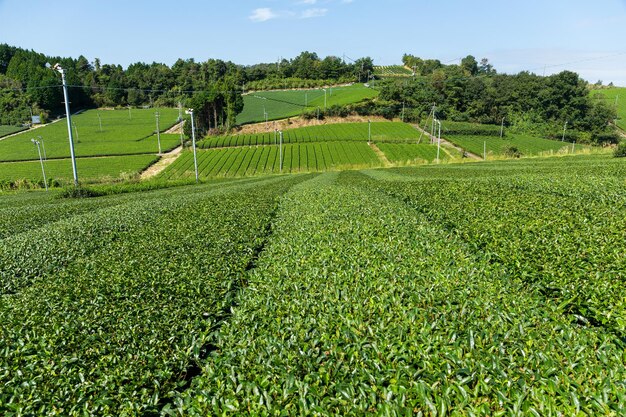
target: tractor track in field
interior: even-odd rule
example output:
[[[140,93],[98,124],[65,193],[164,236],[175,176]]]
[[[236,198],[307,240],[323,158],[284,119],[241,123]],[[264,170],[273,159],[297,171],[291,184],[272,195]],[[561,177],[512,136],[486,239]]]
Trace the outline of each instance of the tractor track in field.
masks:
[[[481,156],[468,151],[461,147],[447,140],[442,137],[441,139],[441,143],[457,150],[468,157],[475,160],[484,160]],[[412,124],[410,125],[425,135],[431,140],[436,141],[436,138],[431,136],[429,133],[416,124]]]

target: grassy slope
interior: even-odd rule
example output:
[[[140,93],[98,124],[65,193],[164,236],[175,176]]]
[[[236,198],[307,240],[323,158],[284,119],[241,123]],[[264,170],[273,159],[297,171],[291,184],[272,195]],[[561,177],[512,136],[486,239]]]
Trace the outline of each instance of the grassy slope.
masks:
[[[324,91],[320,89],[310,89],[306,90],[268,91],[252,93],[244,96],[244,111],[237,116],[237,123],[242,124],[265,121],[264,108],[268,115],[268,120],[274,120],[301,115],[305,108],[305,100],[307,105],[306,110],[314,110],[319,107],[324,109]],[[348,104],[358,102],[366,98],[372,98],[378,95],[378,91],[365,87],[361,84],[356,84],[352,86],[332,88],[332,93],[328,89],[326,94],[327,106]]]
[[[157,160],[157,155],[129,155],[123,156],[88,158],[77,158],[77,168],[79,179],[88,182],[118,178],[123,174],[133,175],[141,171],[146,167]],[[28,161],[24,162],[6,162],[0,163],[0,181],[8,181],[13,182],[17,180],[24,179],[38,182],[42,180],[41,166],[39,161]],[[65,181],[73,179],[71,159],[56,159],[44,161],[47,180],[53,179]]]
[[[76,128],[74,132],[75,152],[77,156],[92,156],[154,153],[158,152],[157,140],[154,134],[156,128],[155,119],[155,109],[132,109],[130,118],[127,110],[90,110],[72,117],[72,121]],[[66,121],[63,119],[41,128],[23,133],[7,139],[0,141],[0,161],[30,160],[38,158],[36,149],[30,139],[39,136],[43,137],[46,154],[48,158],[62,158],[70,156]],[[161,116],[160,128],[164,130],[176,122],[178,115],[178,109],[159,109]],[[174,148],[178,142],[175,135],[162,137],[162,150]],[[102,121],[102,133],[99,127],[98,112]]]
[[[14,126],[0,125],[0,137],[2,137],[8,135],[24,130],[24,128]]]
[[[499,156],[503,155],[503,151],[507,147],[513,146],[520,150],[523,156],[538,155],[542,153],[564,153],[571,152],[572,144],[557,141],[538,138],[526,135],[508,134],[502,139],[492,136],[454,135],[449,135],[445,138],[455,144],[477,155],[483,155],[484,147],[484,143],[486,142],[488,156],[492,155]],[[579,150],[583,148],[588,148],[580,145],[576,145],[574,150]]]

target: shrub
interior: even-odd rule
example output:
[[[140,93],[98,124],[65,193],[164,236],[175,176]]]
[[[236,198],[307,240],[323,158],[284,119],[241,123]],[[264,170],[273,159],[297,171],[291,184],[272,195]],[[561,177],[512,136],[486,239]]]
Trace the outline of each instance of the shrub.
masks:
[[[626,157],[626,141],[622,141],[616,148],[614,151],[614,157]]]
[[[503,154],[507,157],[510,157],[519,158],[523,155],[521,151],[515,146],[511,145],[506,145],[502,150]]]

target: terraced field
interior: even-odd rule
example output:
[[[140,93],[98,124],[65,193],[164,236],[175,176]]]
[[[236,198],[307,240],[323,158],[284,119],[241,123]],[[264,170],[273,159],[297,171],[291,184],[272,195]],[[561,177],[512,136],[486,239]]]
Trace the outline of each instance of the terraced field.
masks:
[[[426,162],[431,162],[437,159],[437,147],[429,144],[417,144],[387,143],[380,143],[376,145],[385,155],[389,161],[393,163]],[[441,149],[440,152],[440,159],[448,159],[449,157],[445,150]]]
[[[267,120],[276,120],[301,115],[304,110],[324,109],[324,89],[304,89],[302,90],[268,91],[257,92],[244,95],[244,109],[237,117],[237,124],[244,124],[265,121],[267,112]],[[326,94],[326,106],[352,104],[368,98],[372,98],[378,96],[378,91],[367,87],[362,84],[356,84],[349,86],[328,88]]]
[[[0,138],[4,136],[5,136],[19,132],[25,128],[20,127],[4,125],[0,125]]]
[[[283,173],[321,171],[372,166],[379,166],[380,162],[376,154],[366,143],[348,142],[316,142],[318,143],[288,144],[283,146]],[[253,147],[238,147],[214,149],[203,151],[198,151],[198,170],[200,178],[245,176],[275,173],[280,173],[280,151],[278,146],[257,146]],[[192,152],[186,152],[169,167],[159,175],[160,179],[172,180],[183,178],[190,178],[195,175]]]
[[[132,109],[129,116],[129,110],[90,110],[72,117],[74,132],[75,153],[77,157],[86,156],[105,156],[154,153],[158,153],[155,119],[155,109]],[[21,161],[38,159],[37,149],[31,144],[31,139],[40,136],[43,140],[47,158],[67,158],[70,154],[68,141],[67,124],[64,119],[59,121],[32,131],[28,131],[0,141],[0,161]],[[163,131],[175,124],[178,117],[178,109],[159,109],[161,116],[160,127]],[[178,135],[161,135],[161,145],[163,151],[172,149],[180,143]],[[100,128],[100,119],[102,123],[102,132]]]
[[[370,135],[370,123],[364,122],[362,123],[344,123],[317,125],[285,130],[283,132],[283,143],[300,143],[334,141],[367,141],[369,137],[374,142],[396,141],[401,142],[416,142],[420,136],[420,132],[410,125],[398,122],[372,122]],[[221,136],[211,137],[200,142],[198,146],[204,148],[276,144],[278,140],[278,133],[273,131],[265,133],[244,135]]]
[[[560,141],[544,139],[526,135],[514,134],[508,134],[504,139],[493,136],[453,135],[447,135],[445,138],[451,142],[477,155],[483,156],[484,148],[486,143],[487,157],[496,156],[515,156],[511,154],[512,148],[516,148],[520,152],[520,156],[534,156],[542,154],[561,154],[574,152],[589,149],[589,146],[577,145]]]
[[[413,71],[401,65],[395,65],[391,66],[374,66],[374,75],[381,77],[408,77],[413,75]]]
[[[122,176],[131,177],[158,160],[157,155],[129,155],[127,156],[88,158],[77,158],[77,168],[81,182],[92,182],[118,179]],[[0,163],[0,184],[16,183],[23,179],[43,184],[43,178],[40,161],[27,161],[25,162],[6,162]],[[58,181],[66,183],[73,179],[71,159],[56,159],[44,161],[47,181]]]
[[[598,155],[464,164],[263,177],[80,200],[56,199],[53,192],[0,195],[0,406],[2,415],[534,415],[618,416],[626,414],[626,285],[626,196],[623,192],[626,164],[625,160]]]

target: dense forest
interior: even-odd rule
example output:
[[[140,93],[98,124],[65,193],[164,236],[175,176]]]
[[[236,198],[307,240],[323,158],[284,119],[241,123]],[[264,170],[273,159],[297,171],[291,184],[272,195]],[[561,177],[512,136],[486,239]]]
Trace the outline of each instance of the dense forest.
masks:
[[[349,82],[365,82],[374,70],[372,59],[367,57],[354,60],[330,56],[322,59],[316,53],[304,52],[292,59],[280,59],[276,62],[244,66],[216,59],[201,62],[179,59],[171,67],[160,63],[133,63],[125,69],[121,65],[102,64],[98,58],[91,62],[83,56],[76,58],[53,57],[0,43],[0,124],[21,124],[30,119],[31,112],[46,118],[64,113],[59,74],[45,67],[46,62],[59,63],[65,68],[73,108],[136,106],[175,106],[179,104],[196,109],[200,131],[218,127],[227,129],[233,126],[236,116],[243,108],[242,93],[253,90],[312,87]],[[403,64],[414,71],[412,77],[385,79],[375,82],[381,94],[378,99],[360,104],[327,109],[327,115],[344,115],[352,112],[404,118],[417,121],[426,119],[434,107],[436,118],[496,124],[504,122],[510,129],[552,137],[560,137],[563,125],[568,122],[567,139],[585,142],[612,143],[619,141],[610,124],[615,117],[615,108],[590,98],[587,83],[575,73],[568,71],[545,77],[526,72],[512,75],[498,73],[486,58],[478,62],[471,54],[460,60],[459,64],[445,65],[438,61],[404,54]]]

